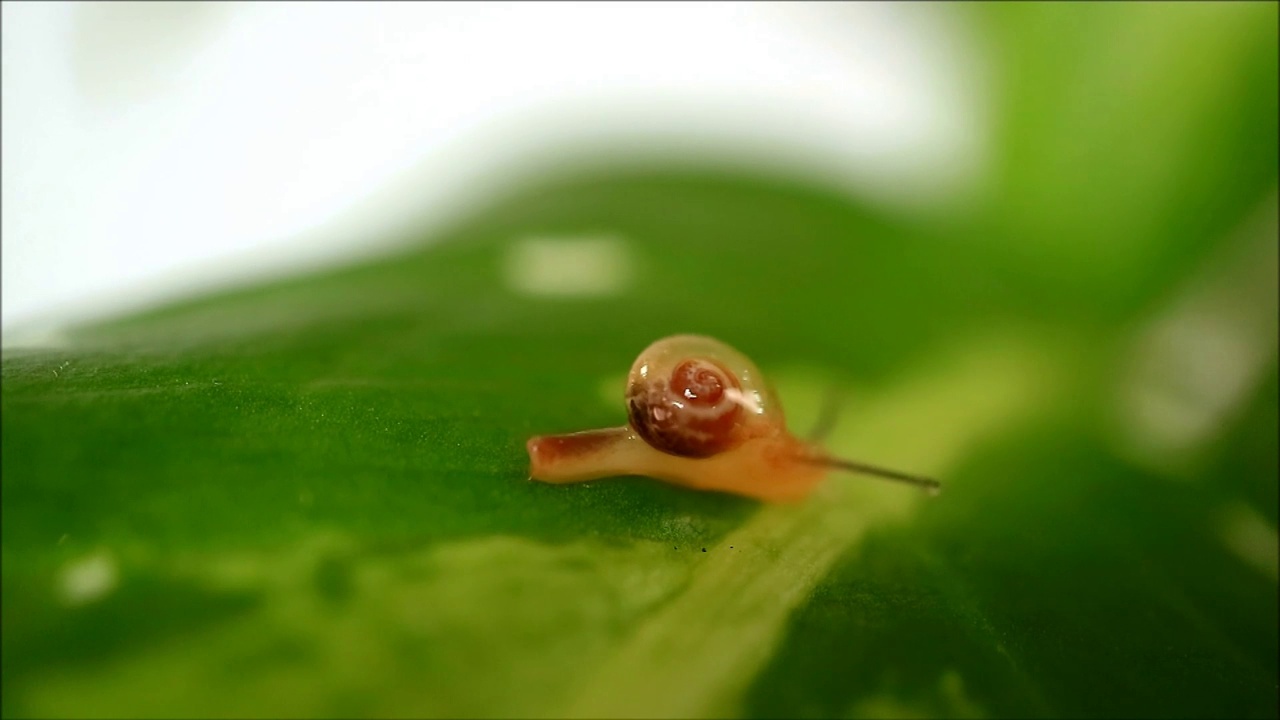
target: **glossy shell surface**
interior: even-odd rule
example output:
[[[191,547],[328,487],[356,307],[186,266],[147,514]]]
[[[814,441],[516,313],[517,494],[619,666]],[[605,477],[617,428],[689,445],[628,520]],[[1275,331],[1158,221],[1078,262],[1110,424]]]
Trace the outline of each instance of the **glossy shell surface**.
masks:
[[[656,341],[638,356],[628,376],[626,400],[630,424],[648,444],[665,453],[690,458],[708,457],[733,448],[750,439],[783,431],[784,423],[780,407],[755,365],[744,355],[726,344],[706,336],[678,335]]]

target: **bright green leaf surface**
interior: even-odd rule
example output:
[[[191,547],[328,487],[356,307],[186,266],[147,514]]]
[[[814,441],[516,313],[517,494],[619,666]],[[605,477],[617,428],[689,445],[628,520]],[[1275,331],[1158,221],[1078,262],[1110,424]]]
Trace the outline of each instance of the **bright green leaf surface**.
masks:
[[[1239,289],[1275,231],[1275,102],[1259,95],[1274,88],[1274,6],[1144,24],[1138,5],[1055,34],[1056,43],[1084,42],[1092,22],[1121,38],[1141,37],[1149,64],[1189,47],[1215,71],[1214,99],[1155,113],[1169,93],[1143,81],[1143,64],[1089,96],[1116,99],[1139,86],[1138,108],[1065,124],[1079,134],[1063,140],[1047,118],[1072,102],[1041,81],[1062,67],[1037,68],[1035,38],[1056,21],[1026,9],[993,14],[1029,79],[1008,81],[1030,116],[1010,112],[1010,143],[1035,149],[992,192],[1001,198],[963,222],[922,224],[876,213],[820,188],[712,172],[616,169],[546,182],[503,200],[449,232],[375,262],[187,302],[72,333],[57,348],[6,348],[3,364],[3,712],[5,716],[818,716],[822,717],[1265,716],[1277,715],[1277,367],[1271,343],[1230,406],[1174,468],[1133,449],[1125,400],[1149,330],[1210,277]],[[526,481],[528,435],[621,424],[624,370],[648,342],[677,331],[710,333],[746,351],[776,384],[794,430],[806,433],[833,387],[845,401],[829,444],[837,453],[943,477],[940,497],[860,478],[834,477],[806,504],[775,507],[628,478],[558,488]],[[581,278],[586,296],[530,294],[549,271],[527,263],[528,238],[598,238],[608,261]],[[1257,304],[1215,304],[1216,322],[1236,328]],[[1166,146],[1184,153],[1153,171],[1146,155]],[[547,252],[582,261],[581,246],[561,242]],[[1060,196],[1089,211],[1080,216],[1054,204]],[[1109,168],[1103,182],[1082,177],[1093,166]],[[1111,230],[1087,243],[1091,223]]]

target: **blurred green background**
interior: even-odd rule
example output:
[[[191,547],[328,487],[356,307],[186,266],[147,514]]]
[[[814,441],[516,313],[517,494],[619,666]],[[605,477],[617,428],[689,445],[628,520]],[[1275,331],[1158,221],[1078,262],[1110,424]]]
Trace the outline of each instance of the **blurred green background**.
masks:
[[[604,163],[562,172],[553,169],[435,237],[406,234],[398,254],[192,300],[71,331],[59,348],[4,347],[2,392],[3,716],[1270,717],[1277,716],[1277,4],[973,5],[965,11],[994,49],[996,172],[961,211],[904,217],[813,184],[708,166]],[[805,433],[834,387],[843,402],[829,445],[836,453],[942,477],[946,490],[934,499],[888,483],[834,475],[807,504],[778,507],[631,478],[560,488],[527,482],[526,437],[623,423],[622,378],[647,343],[679,331],[711,334],[745,351],[776,384],[794,430]]]

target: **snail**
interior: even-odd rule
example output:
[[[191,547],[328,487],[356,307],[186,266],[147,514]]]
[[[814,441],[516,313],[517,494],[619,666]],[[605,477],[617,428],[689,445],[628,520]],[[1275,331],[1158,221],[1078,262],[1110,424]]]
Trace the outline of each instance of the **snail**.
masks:
[[[640,354],[630,369],[625,394],[629,425],[567,434],[536,436],[527,441],[531,479],[552,484],[575,483],[616,476],[640,475],[695,489],[727,492],[770,502],[790,502],[804,499],[831,470],[837,469],[904,482],[936,492],[941,485],[935,480],[830,456],[816,444],[797,438],[787,430],[782,408],[757,367],[739,351],[713,338],[696,335],[675,335],[654,342]]]

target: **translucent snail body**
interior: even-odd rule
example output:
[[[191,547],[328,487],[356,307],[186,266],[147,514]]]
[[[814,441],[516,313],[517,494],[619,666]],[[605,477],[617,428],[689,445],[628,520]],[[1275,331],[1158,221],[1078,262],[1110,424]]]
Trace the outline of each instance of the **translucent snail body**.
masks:
[[[532,479],[550,483],[572,483],[625,475],[641,475],[696,489],[722,491],[774,502],[796,501],[806,497],[832,468],[872,474],[936,489],[936,481],[830,457],[817,446],[794,437],[787,429],[781,407],[754,364],[738,351],[712,338],[679,334],[653,343],[637,358],[629,373],[625,396],[629,421],[628,426],[530,438],[528,442]]]

